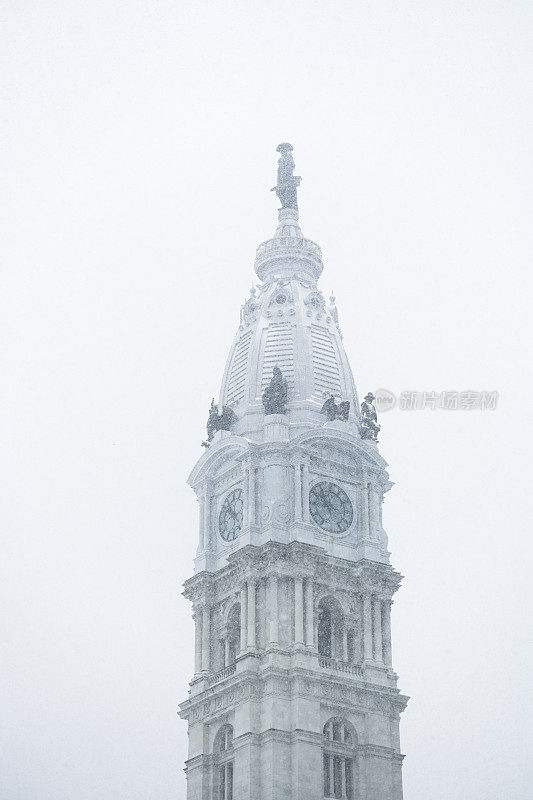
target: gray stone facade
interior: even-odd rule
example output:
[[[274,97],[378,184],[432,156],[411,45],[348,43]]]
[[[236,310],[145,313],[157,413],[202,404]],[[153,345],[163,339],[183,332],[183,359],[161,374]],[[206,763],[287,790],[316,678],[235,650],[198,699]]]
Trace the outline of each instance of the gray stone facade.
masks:
[[[180,707],[181,716],[188,721],[187,800],[325,800],[402,800],[399,718],[408,698],[400,694],[392,666],[391,604],[402,577],[391,568],[381,513],[383,494],[392,487],[376,442],[362,437],[356,389],[344,349],[336,309],[328,308],[315,284],[323,266],[318,246],[301,236],[296,208],[282,208],[276,237],[258,248],[256,270],[262,281],[243,306],[238,334],[230,353],[220,395],[220,407],[230,407],[236,415],[232,430],[218,430],[189,478],[199,501],[199,541],[194,574],[186,583],[184,595],[192,604],[195,623],[195,671],[187,699]],[[278,365],[288,385],[287,413],[266,415],[261,396]],[[330,396],[351,404],[347,419],[327,421],[320,409]]]

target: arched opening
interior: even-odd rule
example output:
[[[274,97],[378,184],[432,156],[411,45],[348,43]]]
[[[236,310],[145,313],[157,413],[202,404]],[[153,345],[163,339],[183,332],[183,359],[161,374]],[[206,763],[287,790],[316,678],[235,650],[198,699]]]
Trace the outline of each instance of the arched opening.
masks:
[[[329,799],[338,798],[342,800],[357,800],[357,764],[355,744],[356,740],[355,731],[348,721],[339,717],[333,717],[325,724],[323,730],[323,775],[324,797]]]
[[[341,607],[338,601],[332,597],[322,598],[318,605],[318,651],[320,656],[342,659],[344,658],[343,631],[344,631],[344,619]]]
[[[213,780],[213,800],[233,800],[233,779],[234,773],[233,750],[233,727],[228,724],[223,726],[217,733],[214,743],[214,752],[213,767],[214,771]]]

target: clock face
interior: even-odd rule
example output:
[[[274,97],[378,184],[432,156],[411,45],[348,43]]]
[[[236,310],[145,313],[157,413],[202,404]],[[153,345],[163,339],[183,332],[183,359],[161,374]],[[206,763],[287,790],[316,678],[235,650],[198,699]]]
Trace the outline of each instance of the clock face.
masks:
[[[327,482],[320,482],[311,488],[309,496],[309,506],[312,519],[320,528],[331,533],[344,533],[351,526],[353,519],[353,507],[351,501],[341,487],[333,483]]]
[[[243,494],[241,489],[234,489],[225,499],[219,517],[219,531],[222,538],[226,541],[231,541],[235,539],[242,528],[243,522]]]

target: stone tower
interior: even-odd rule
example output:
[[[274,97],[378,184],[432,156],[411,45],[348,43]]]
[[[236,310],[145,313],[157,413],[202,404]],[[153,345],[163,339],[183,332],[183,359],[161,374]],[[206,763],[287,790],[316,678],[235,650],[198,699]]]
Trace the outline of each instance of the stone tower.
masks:
[[[187,800],[402,800],[399,717],[408,699],[399,693],[391,655],[391,603],[402,577],[391,568],[381,513],[383,495],[392,486],[376,442],[378,427],[370,395],[360,409],[355,386],[344,348],[334,297],[326,301],[316,283],[323,269],[320,247],[302,235],[298,222],[297,187],[291,144],[281,144],[276,192],[282,204],[275,236],[257,247],[255,267],[260,283],[241,307],[239,327],[228,357],[218,401],[210,410],[206,448],[188,480],[199,500],[199,539],[194,575],[186,582],[184,596],[192,602],[195,625],[195,674],[179,714],[188,721]]]

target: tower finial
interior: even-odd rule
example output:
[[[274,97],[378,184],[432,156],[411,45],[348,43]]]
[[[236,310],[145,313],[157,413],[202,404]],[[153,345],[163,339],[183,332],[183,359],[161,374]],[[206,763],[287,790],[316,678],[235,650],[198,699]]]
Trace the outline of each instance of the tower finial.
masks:
[[[281,209],[290,208],[298,211],[297,196],[297,188],[300,184],[302,177],[293,175],[295,164],[292,155],[293,147],[290,143],[285,142],[278,145],[276,149],[282,155],[278,161],[277,185],[270,190],[275,191],[281,203]]]

